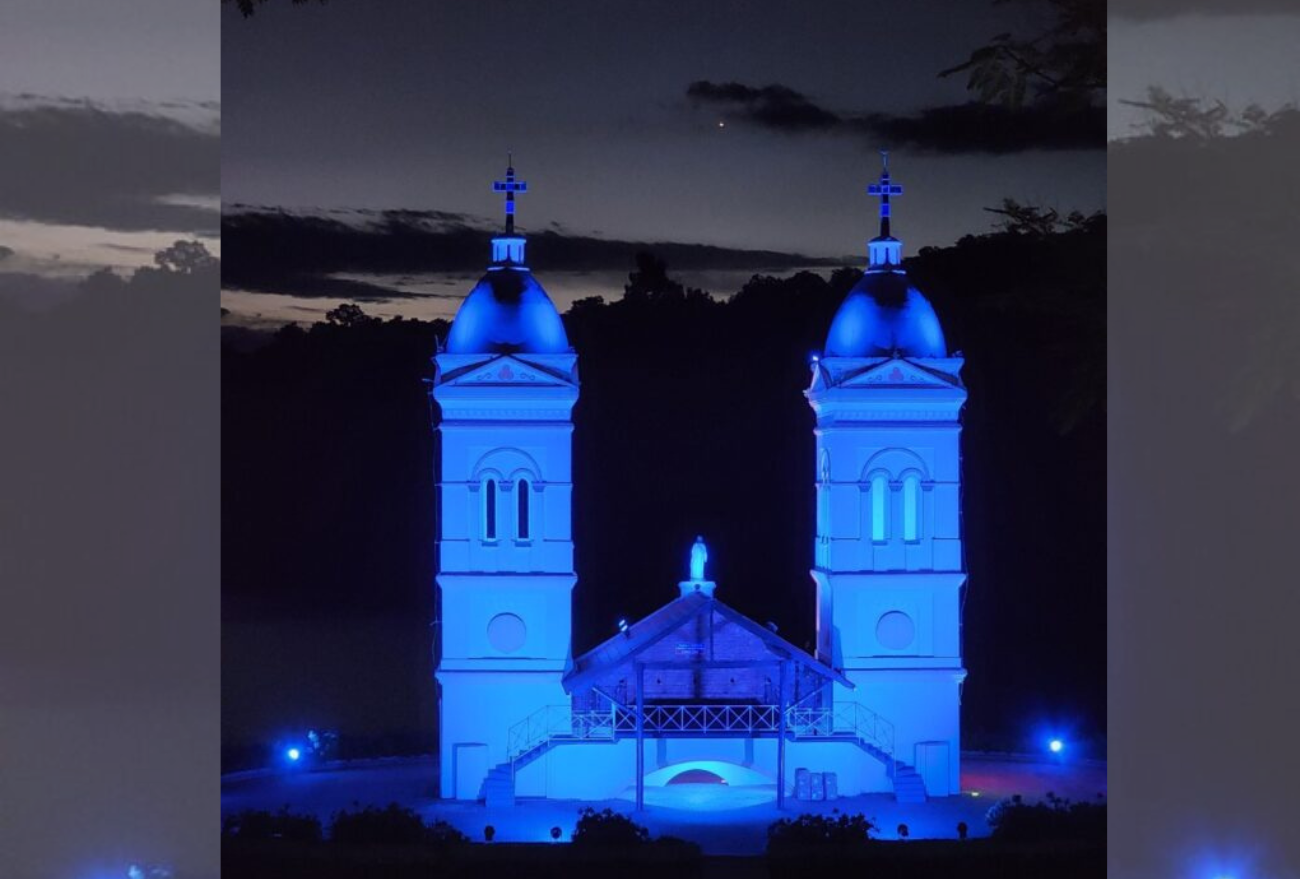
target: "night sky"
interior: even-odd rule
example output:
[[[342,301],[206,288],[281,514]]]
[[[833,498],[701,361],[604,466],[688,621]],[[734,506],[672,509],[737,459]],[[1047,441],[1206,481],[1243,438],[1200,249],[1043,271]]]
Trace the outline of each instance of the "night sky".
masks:
[[[518,208],[521,228],[637,242],[674,241],[860,261],[872,231],[873,206],[862,190],[878,172],[877,148],[893,148],[897,178],[911,187],[897,209],[897,228],[910,248],[950,243],[963,234],[988,230],[991,217],[980,209],[1008,198],[1091,212],[1105,201],[1100,110],[1095,131],[1032,135],[982,145],[922,116],[969,101],[963,76],[937,76],[998,32],[1042,24],[1033,7],[963,2],[819,3],[815,13],[786,2],[581,2],[542,4],[496,0],[457,5],[395,0],[383,4],[267,5],[246,21],[232,6],[223,11],[223,202],[304,211],[398,208],[464,213],[494,224],[500,210],[489,183],[502,172],[508,148],[531,189]],[[548,269],[544,250],[530,249],[534,268],[562,309],[577,295],[618,296],[630,265],[625,262]],[[468,272],[440,288],[385,276],[378,283],[444,293],[447,298],[373,303],[372,313],[450,317],[471,280]],[[262,298],[228,290],[222,303],[243,317],[310,319],[338,300]],[[758,266],[737,254],[736,270],[683,271],[684,279],[724,296],[735,291]],[[916,115],[923,119],[902,138],[890,124]],[[277,289],[254,277],[242,279],[248,291]]]

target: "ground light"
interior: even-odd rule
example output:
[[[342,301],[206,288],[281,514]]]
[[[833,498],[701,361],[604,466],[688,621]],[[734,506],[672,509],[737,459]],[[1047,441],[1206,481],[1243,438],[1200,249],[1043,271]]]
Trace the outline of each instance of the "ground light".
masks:
[[[291,747],[286,752],[287,758],[292,762],[298,761],[301,757],[301,750],[295,747]]]
[[[1059,754],[1063,751],[1064,743],[1059,739],[1052,739],[1048,745],[1050,751],[1055,754]]]

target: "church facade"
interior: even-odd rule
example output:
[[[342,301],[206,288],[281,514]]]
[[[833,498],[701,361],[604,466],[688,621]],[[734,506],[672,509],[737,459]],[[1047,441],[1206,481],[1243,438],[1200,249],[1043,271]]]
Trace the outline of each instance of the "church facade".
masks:
[[[515,195],[527,191],[512,169],[493,187],[506,198],[505,233],[493,239],[492,264],[462,305],[438,354],[430,393],[438,407],[438,521],[440,796],[505,804],[520,796],[608,800],[633,787],[640,807],[645,789],[702,773],[733,785],[774,784],[777,797],[892,792],[903,802],[956,794],[960,779],[961,609],[965,581],[960,518],[960,413],[966,398],[959,356],[950,356],[935,311],[901,268],[901,242],[890,234],[890,196],[902,193],[886,168],[868,191],[881,199],[881,233],[868,243],[868,266],[837,312],[805,393],[816,416],[816,461],[787,463],[815,472],[817,523],[812,565],[817,617],[816,655],[810,655],[721,601],[707,575],[707,545],[701,537],[689,551],[689,573],[675,599],[579,657],[572,654],[572,411],[579,394],[577,360],[555,307],[527,266],[524,239],[514,228]]]

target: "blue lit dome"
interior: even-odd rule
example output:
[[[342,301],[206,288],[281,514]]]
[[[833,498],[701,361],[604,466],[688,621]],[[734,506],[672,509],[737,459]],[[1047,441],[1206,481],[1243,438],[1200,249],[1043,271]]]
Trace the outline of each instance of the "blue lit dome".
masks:
[[[924,295],[909,283],[904,272],[871,270],[850,290],[831,324],[824,351],[827,357],[873,357],[898,355],[909,357],[940,358],[948,357],[943,331],[933,307]]]
[[[570,347],[560,315],[544,290],[527,269],[502,267],[491,270],[480,280],[459,308],[448,337],[446,351],[453,354],[515,353],[566,353]]]

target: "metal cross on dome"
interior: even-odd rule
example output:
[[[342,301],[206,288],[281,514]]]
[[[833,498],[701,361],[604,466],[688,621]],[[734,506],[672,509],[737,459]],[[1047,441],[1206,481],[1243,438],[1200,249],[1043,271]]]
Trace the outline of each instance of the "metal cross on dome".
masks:
[[[881,150],[882,162],[882,171],[879,182],[868,185],[867,189],[868,195],[881,197],[880,212],[881,229],[880,236],[886,238],[890,237],[890,195],[903,195],[903,189],[901,185],[891,183],[888,167],[888,150]]]
[[[506,197],[505,206],[506,222],[505,229],[507,236],[514,233],[515,193],[522,193],[527,191],[527,183],[521,180],[516,182],[512,158],[512,154],[508,154],[508,164],[505,181],[494,181],[492,189],[496,192],[504,192]]]

